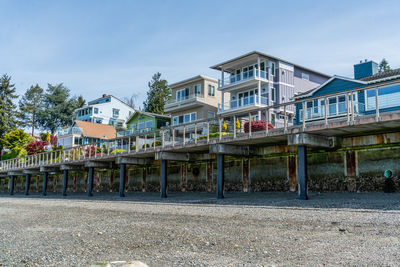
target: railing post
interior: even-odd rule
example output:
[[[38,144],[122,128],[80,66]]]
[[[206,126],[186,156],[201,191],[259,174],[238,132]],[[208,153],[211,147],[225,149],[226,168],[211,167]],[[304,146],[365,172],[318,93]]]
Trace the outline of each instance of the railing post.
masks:
[[[350,94],[346,93],[346,99],[347,115],[347,124],[351,123],[350,122],[350,110],[349,95]]]
[[[162,133],[162,146],[164,149],[165,145],[165,130],[163,130]]]
[[[287,131],[287,118],[286,109],[286,105],[284,105],[284,133],[288,132]]]
[[[234,134],[233,132],[234,138],[235,140],[236,136],[236,117],[234,114],[233,120]]]
[[[251,127],[251,112],[249,112],[249,120],[248,127],[249,125],[248,132],[249,138],[250,138],[252,134]]]
[[[306,114],[307,112],[305,107],[306,107],[304,100],[302,103],[303,117],[303,125],[302,130],[304,131],[306,127],[306,122],[305,124],[306,118]],[[326,117],[326,114],[325,115]]]
[[[354,124],[354,114],[355,116],[354,111],[354,93],[352,90],[351,95],[351,116],[352,124]]]
[[[376,117],[375,119],[377,123],[380,119],[379,103],[378,98],[379,100],[378,93],[379,95],[378,87],[375,88],[375,92],[376,108]]]
[[[328,113],[327,115],[328,111],[327,107],[328,105],[328,99],[326,98],[324,98],[324,105],[325,103],[324,107],[324,111],[325,115],[324,113],[325,117],[324,115],[325,121],[325,125],[327,128],[328,124]]]
[[[210,137],[210,132],[209,125],[210,127],[209,122],[209,120],[207,123],[207,143],[209,143]]]
[[[183,146],[185,146],[186,140],[186,135],[185,137],[186,133],[186,126],[183,126]]]
[[[156,132],[154,129],[153,136],[153,145],[154,151],[156,148],[156,140],[157,142],[156,137]]]
[[[267,109],[266,112],[266,130],[265,134],[268,135],[269,131],[269,126],[268,128],[269,124],[269,119],[270,115],[269,113],[269,109]]]
[[[176,129],[172,128],[172,145],[174,148],[175,144],[175,130]]]
[[[147,149],[147,134],[145,134],[145,138],[144,151],[148,150]]]
[[[197,123],[195,123],[194,133],[195,137],[195,144],[197,144]]]
[[[221,140],[222,136],[222,121],[221,123],[222,119],[223,118],[219,118],[219,140]]]
[[[131,139],[132,138],[128,137],[128,153],[130,153],[131,149]]]

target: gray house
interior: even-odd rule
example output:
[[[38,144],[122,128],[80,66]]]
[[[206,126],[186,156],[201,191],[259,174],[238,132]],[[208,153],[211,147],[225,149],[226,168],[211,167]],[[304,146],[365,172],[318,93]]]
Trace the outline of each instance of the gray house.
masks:
[[[330,78],[330,76],[290,62],[279,58],[255,51],[251,52],[215,65],[210,68],[221,71],[221,78],[218,83],[218,90],[221,91],[221,102],[218,113],[222,115],[248,116],[249,112],[255,111],[261,107],[266,107],[290,101],[296,94],[310,90],[317,87],[322,84]],[[283,110],[274,109],[270,111],[270,122],[274,125],[278,123],[283,123],[284,117]],[[288,122],[293,124],[293,119],[295,115],[295,107],[288,107],[287,114],[289,119]],[[252,120],[265,120],[265,113],[257,112],[252,113]]]

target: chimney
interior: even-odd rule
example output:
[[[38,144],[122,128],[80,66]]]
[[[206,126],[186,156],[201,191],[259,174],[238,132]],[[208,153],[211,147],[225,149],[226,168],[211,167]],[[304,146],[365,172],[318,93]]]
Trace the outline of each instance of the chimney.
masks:
[[[103,94],[102,98],[103,96],[103,98],[107,96],[107,94]]]
[[[364,62],[361,59],[360,63],[354,65],[354,79],[359,79],[371,76],[377,73],[378,73],[378,64],[375,62],[371,60],[369,62],[366,58]]]

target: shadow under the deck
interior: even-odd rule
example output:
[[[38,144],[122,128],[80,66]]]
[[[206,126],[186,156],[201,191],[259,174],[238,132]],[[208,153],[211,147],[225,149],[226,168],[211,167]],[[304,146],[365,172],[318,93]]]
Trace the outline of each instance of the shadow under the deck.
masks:
[[[298,193],[286,192],[258,192],[254,193],[226,192],[224,199],[220,200],[216,199],[216,193],[196,192],[172,192],[168,193],[168,198],[164,199],[160,199],[160,193],[152,192],[127,192],[126,197],[120,198],[118,192],[108,193],[98,193],[94,192],[92,197],[88,197],[86,193],[79,192],[79,193],[68,192],[68,196],[64,197],[59,193],[48,192],[47,196],[43,196],[39,193],[33,192],[26,196],[22,193],[18,192],[11,196],[5,193],[0,194],[0,198],[21,198],[44,199],[81,200],[90,201],[90,200],[103,201],[119,201],[137,203],[164,203],[184,205],[211,205],[215,204],[220,205],[235,205],[267,207],[297,208],[320,209],[330,208],[347,209],[391,210],[400,210],[400,193],[379,193],[375,192],[371,193],[309,193],[309,200],[298,200]]]

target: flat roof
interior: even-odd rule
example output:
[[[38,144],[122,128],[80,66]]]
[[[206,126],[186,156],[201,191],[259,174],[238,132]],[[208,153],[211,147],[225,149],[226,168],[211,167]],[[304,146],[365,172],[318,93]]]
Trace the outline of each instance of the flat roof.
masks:
[[[254,55],[258,55],[264,57],[270,58],[290,64],[308,71],[313,72],[320,75],[328,77],[333,77],[330,75],[328,75],[324,73],[317,71],[311,69],[282,59],[277,57],[273,56],[257,51],[254,51],[250,52],[240,56],[234,58],[212,66],[209,68],[217,70],[222,70],[222,66],[244,58],[249,57]]]
[[[179,85],[182,84],[188,83],[196,80],[203,79],[215,82],[217,83],[219,81],[216,79],[212,78],[202,75],[198,75],[193,77],[192,77],[181,81],[170,84],[169,87],[174,87]]]

